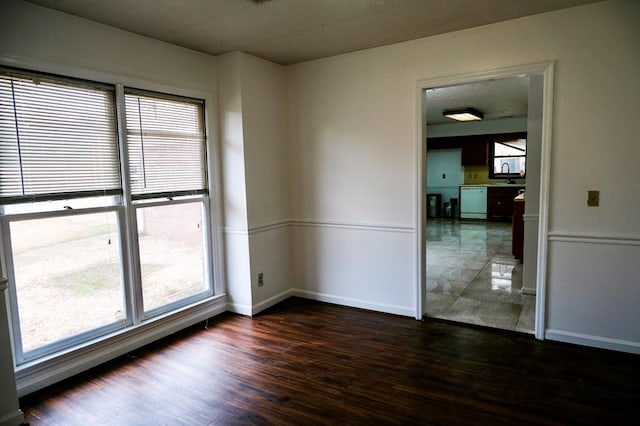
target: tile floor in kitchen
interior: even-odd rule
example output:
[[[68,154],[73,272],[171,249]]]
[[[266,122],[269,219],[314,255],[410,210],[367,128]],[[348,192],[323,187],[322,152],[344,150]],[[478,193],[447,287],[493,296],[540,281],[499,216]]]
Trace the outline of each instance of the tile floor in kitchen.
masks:
[[[427,219],[427,299],[426,306],[427,316],[473,324],[529,333],[534,331],[535,296],[522,294],[520,290],[522,283],[522,263],[512,257],[511,250],[511,223],[464,220],[438,219]]]

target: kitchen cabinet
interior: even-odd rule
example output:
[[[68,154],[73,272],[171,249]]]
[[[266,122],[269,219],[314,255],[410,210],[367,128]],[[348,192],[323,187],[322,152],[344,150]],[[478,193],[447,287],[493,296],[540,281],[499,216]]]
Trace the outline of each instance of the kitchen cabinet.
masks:
[[[514,213],[514,199],[518,194],[519,190],[524,189],[524,186],[511,185],[509,186],[489,186],[487,192],[487,220],[494,221],[511,221]]]
[[[463,143],[462,150],[462,160],[461,162],[463,166],[487,166],[487,145],[486,141],[467,140]]]

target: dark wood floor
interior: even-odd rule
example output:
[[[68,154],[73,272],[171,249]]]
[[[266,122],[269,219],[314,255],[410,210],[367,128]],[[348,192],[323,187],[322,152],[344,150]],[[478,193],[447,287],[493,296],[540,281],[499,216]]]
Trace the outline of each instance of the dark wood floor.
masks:
[[[207,330],[200,324],[133,353],[21,399],[21,405],[30,424],[89,425],[378,424],[637,424],[640,414],[640,356],[535,340],[530,336],[452,324],[431,320],[423,321],[292,298],[253,319],[227,313],[210,321]]]

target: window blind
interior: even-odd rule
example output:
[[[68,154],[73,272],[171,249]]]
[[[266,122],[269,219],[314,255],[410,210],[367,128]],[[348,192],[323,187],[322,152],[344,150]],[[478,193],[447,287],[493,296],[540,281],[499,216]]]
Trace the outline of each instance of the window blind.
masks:
[[[132,199],[137,199],[201,194],[207,192],[205,135],[204,126],[204,105],[203,101],[128,89],[125,89],[126,121]]]
[[[75,198],[93,195],[117,194],[121,192],[115,110],[114,91],[112,86],[63,79],[59,80],[48,76],[0,69],[0,201],[5,204],[30,201]]]

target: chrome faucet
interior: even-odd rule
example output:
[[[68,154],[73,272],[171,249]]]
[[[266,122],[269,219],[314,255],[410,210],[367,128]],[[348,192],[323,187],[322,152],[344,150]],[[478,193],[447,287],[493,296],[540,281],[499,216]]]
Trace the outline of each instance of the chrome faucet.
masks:
[[[510,172],[510,168],[509,163],[505,162],[501,164],[501,173],[504,173],[504,167],[506,164],[507,168],[507,183],[513,183],[515,182],[511,179]]]

